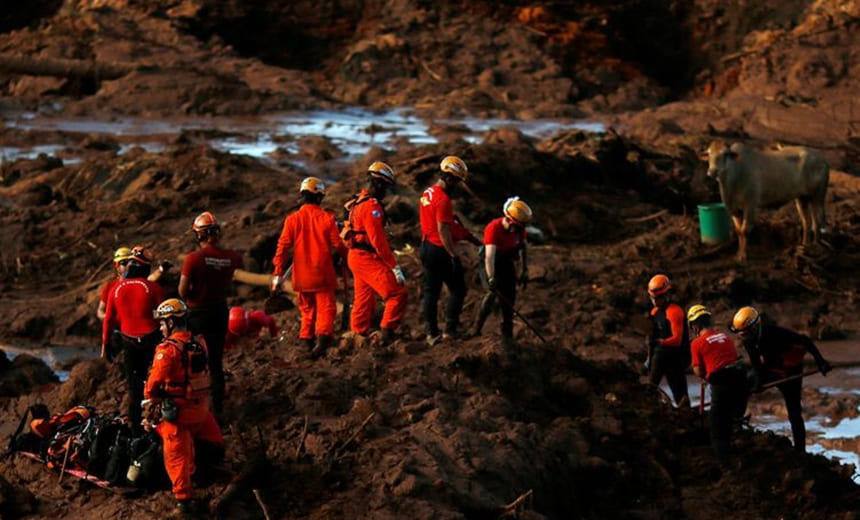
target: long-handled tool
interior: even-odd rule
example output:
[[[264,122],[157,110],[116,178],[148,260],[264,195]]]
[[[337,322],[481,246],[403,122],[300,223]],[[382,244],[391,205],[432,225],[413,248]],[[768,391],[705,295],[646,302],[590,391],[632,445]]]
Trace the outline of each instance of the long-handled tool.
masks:
[[[351,303],[349,291],[348,277],[350,272],[347,263],[346,258],[343,258],[341,265],[341,274],[343,289],[343,298],[342,303],[343,305],[341,313],[341,331],[346,332],[350,330],[351,310]]]
[[[508,306],[519,319],[529,328],[535,333],[542,342],[546,344],[548,342],[540,332],[518,311],[516,309],[507,298],[506,298],[496,289],[492,289],[492,291],[499,299],[504,305]]]

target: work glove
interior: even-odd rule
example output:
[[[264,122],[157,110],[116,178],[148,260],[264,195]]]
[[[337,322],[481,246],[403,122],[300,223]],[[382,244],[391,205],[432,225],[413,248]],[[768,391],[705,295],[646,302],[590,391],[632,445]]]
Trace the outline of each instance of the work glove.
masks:
[[[821,359],[818,363],[818,368],[822,375],[826,375],[828,372],[832,370],[832,365],[831,367],[830,363],[823,359]]]
[[[496,281],[494,277],[488,277],[487,281],[488,287],[490,291],[494,291],[496,288]]]
[[[398,265],[391,269],[396,279],[397,283],[402,286],[406,284],[406,279],[401,267]]]
[[[527,287],[528,279],[528,273],[526,269],[523,269],[523,270],[520,276],[519,281],[520,286],[524,289]]]
[[[276,275],[272,277],[271,286],[271,291],[273,294],[278,292],[280,288],[280,284],[281,278],[279,275]]]
[[[165,260],[160,263],[159,268],[162,273],[166,272],[172,267],[172,263],[168,260]]]

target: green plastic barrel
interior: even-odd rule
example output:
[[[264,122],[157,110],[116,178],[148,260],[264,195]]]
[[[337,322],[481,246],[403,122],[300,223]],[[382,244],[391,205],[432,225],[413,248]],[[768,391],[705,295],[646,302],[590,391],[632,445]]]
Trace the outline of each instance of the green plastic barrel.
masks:
[[[717,203],[698,205],[698,210],[700,229],[701,242],[705,244],[718,244],[729,240],[730,236],[730,219],[724,204],[721,202]]]

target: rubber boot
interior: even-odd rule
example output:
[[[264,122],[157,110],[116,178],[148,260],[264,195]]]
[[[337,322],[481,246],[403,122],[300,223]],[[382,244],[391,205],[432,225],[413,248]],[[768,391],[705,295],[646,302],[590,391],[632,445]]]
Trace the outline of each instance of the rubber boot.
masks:
[[[310,352],[314,349],[315,345],[315,339],[313,338],[300,338],[300,344],[306,351]]]
[[[387,345],[391,343],[395,340],[395,330],[390,328],[385,328],[381,328],[381,333],[380,342],[382,346]]]
[[[311,356],[315,359],[320,357],[324,357],[329,347],[332,345],[333,339],[331,336],[318,336],[316,345],[311,352]]]

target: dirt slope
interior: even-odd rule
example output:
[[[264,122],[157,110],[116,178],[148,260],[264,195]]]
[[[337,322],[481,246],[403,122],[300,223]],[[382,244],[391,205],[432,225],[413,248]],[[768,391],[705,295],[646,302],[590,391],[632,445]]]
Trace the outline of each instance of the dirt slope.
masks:
[[[497,518],[514,512],[503,507],[532,489],[521,517],[530,518],[855,518],[860,504],[845,469],[820,457],[794,458],[786,439],[744,432],[734,471],[721,479],[695,413],[668,408],[657,392],[640,384],[641,332],[637,326],[648,307],[643,288],[652,273],[667,271],[683,304],[706,302],[723,325],[738,306],[753,302],[784,324],[819,338],[850,337],[857,333],[860,185],[854,175],[858,140],[852,104],[857,92],[857,2],[826,1],[759,4],[726,1],[569,3],[291,2],[80,0],[47,7],[48,17],[19,7],[0,35],[0,53],[130,64],[135,72],[113,80],[9,74],[0,75],[1,107],[46,107],[62,116],[251,114],[358,103],[376,107],[409,105],[437,117],[458,114],[529,117],[590,115],[611,123],[616,131],[598,136],[570,130],[536,143],[510,129],[489,133],[479,145],[460,140],[456,129],[437,128],[443,145],[373,150],[356,162],[335,167],[309,154],[309,164],[338,178],[323,204],[333,210],[356,189],[370,160],[385,159],[398,170],[401,189],[386,201],[396,246],[417,245],[415,202],[445,154],[458,154],[469,163],[476,198],[458,198],[456,208],[477,233],[511,193],[531,203],[546,240],[531,247],[530,283],[517,308],[551,340],[544,346],[518,321],[515,346],[502,346],[492,320],[486,336],[426,350],[418,307],[421,278],[417,257],[402,257],[412,299],[403,338],[387,351],[343,344],[326,359],[311,363],[296,351],[297,311],[278,315],[287,339],[250,342],[226,357],[229,374],[230,469],[239,472],[246,457],[238,437],[253,438],[256,425],[264,430],[272,463],[267,500],[280,518]],[[250,270],[267,273],[280,225],[304,172],[215,151],[194,131],[173,139],[157,154],[138,148],[118,155],[117,142],[85,135],[29,132],[6,128],[0,138],[6,144],[31,144],[61,138],[82,161],[71,165],[50,157],[4,163],[0,169],[0,339],[11,342],[96,343],[99,325],[93,313],[112,250],[131,241],[151,246],[159,258],[177,259],[192,248],[188,227],[195,213],[209,208],[223,221],[225,244],[242,251]],[[824,149],[836,169],[828,200],[831,231],[826,244],[797,250],[797,221],[791,206],[766,212],[751,238],[749,264],[734,261],[734,246],[702,247],[698,240],[695,204],[716,199],[715,189],[697,155],[713,137],[803,143]],[[2,460],[0,515],[12,518],[162,518],[171,505],[167,491],[131,500],[63,481],[27,460]],[[9,434],[19,413],[38,398],[56,410],[84,401],[106,411],[121,407],[119,369],[94,361],[77,364],[70,382],[0,402],[0,435]],[[472,317],[480,297],[476,256],[464,248],[471,289],[463,316]],[[266,290],[237,285],[232,302],[260,308]],[[261,518],[249,493],[230,510],[230,518]],[[225,481],[204,487],[206,498],[217,497]],[[163,281],[169,291],[175,287],[175,274]]]

